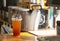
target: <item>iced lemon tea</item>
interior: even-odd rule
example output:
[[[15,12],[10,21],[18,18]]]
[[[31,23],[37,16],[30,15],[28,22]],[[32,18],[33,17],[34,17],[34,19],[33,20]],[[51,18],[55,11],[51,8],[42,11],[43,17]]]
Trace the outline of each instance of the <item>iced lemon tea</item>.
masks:
[[[21,20],[12,20],[13,32],[14,37],[15,36],[19,36],[20,35],[21,27]]]

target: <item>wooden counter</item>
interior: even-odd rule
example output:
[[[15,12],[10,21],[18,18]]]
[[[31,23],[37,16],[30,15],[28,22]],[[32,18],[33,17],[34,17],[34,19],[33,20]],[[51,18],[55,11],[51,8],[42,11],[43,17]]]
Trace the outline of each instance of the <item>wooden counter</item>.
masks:
[[[19,37],[13,36],[13,34],[0,34],[0,41],[36,41],[37,38],[35,38],[37,37],[27,32],[22,32],[24,33],[21,33]]]

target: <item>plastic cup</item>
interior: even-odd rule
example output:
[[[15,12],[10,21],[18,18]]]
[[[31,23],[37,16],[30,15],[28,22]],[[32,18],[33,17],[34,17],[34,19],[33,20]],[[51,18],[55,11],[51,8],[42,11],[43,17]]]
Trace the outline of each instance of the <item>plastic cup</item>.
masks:
[[[17,19],[19,20],[15,20],[13,19],[12,21],[13,33],[14,36],[19,36],[21,31],[21,20]]]

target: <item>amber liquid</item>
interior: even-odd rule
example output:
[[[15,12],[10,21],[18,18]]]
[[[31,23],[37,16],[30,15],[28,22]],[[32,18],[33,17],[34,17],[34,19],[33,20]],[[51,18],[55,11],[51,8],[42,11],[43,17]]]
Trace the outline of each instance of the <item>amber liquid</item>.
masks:
[[[15,36],[19,36],[20,35],[21,27],[21,21],[19,20],[12,20],[13,32],[14,37]]]

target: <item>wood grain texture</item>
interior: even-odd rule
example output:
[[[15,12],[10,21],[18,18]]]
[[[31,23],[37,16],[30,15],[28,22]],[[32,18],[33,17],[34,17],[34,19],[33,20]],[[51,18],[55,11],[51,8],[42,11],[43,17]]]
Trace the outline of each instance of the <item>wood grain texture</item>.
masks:
[[[0,41],[35,41],[35,36],[28,34],[30,33],[21,33],[20,36],[13,36],[13,34],[0,34]],[[23,35],[25,34],[25,36]]]

